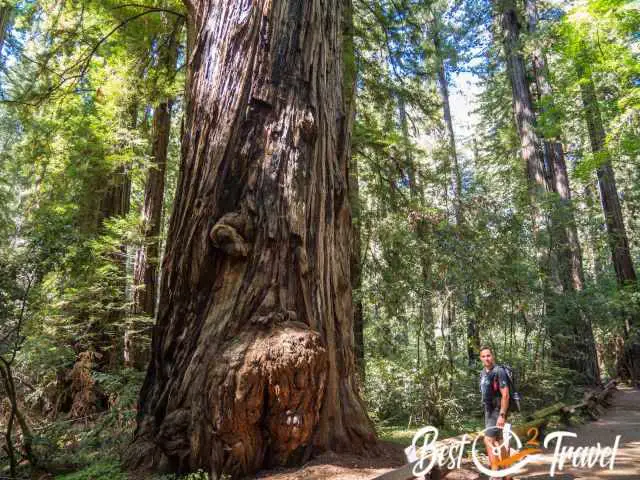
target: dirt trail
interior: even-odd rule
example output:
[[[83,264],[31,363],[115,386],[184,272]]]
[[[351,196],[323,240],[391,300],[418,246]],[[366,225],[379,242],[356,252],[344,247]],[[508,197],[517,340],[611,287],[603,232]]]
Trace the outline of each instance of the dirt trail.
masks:
[[[518,480],[545,480],[549,479],[562,480],[640,480],[640,391],[626,387],[619,387],[618,391],[614,393],[612,400],[613,405],[607,409],[599,420],[582,425],[578,427],[564,429],[578,434],[575,439],[564,438],[561,445],[576,446],[596,446],[598,441],[602,447],[613,446],[617,435],[621,436],[613,470],[602,467],[598,464],[591,468],[576,468],[569,464],[564,467],[562,471],[557,471],[552,478],[549,474],[550,467],[553,460],[553,450],[555,446],[555,440],[551,445],[551,451],[543,456],[540,461],[530,464],[525,472],[515,477]]]
[[[612,397],[612,406],[607,408],[600,419],[574,428],[564,428],[565,431],[575,432],[578,436],[574,439],[563,438],[562,445],[573,446],[596,446],[598,441],[602,447],[613,446],[616,436],[621,435],[613,471],[599,466],[588,469],[575,468],[570,463],[552,477],[549,475],[555,441],[551,445],[551,449],[538,460],[530,464],[520,474],[515,476],[516,480],[640,480],[640,391],[625,387],[619,387]],[[371,480],[405,463],[402,446],[386,443],[383,454],[370,458],[328,453],[317,458],[301,468],[272,470],[259,473],[256,478],[272,480]],[[466,462],[467,467],[461,470],[453,470],[445,476],[445,480],[474,480],[487,477],[478,474],[474,467]]]

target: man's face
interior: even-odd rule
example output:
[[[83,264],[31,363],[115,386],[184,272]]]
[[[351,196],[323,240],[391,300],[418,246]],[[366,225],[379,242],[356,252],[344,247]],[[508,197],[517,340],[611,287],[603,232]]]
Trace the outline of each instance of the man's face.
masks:
[[[480,358],[485,368],[490,369],[493,365],[494,359],[493,361],[493,356],[490,349],[485,349],[480,352]]]

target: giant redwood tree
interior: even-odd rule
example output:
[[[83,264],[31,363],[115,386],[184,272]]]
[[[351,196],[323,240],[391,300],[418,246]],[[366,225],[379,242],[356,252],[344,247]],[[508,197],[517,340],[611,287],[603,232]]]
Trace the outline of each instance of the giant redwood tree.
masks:
[[[295,463],[320,450],[362,450],[374,444],[375,433],[356,390],[350,273],[351,218],[348,187],[349,124],[342,95],[342,0],[262,0],[254,1],[188,0],[189,64],[181,172],[168,234],[157,320],[152,342],[152,358],[140,396],[138,427],[127,460],[131,467],[184,471],[201,468],[218,478],[222,472],[237,476],[267,466]]]

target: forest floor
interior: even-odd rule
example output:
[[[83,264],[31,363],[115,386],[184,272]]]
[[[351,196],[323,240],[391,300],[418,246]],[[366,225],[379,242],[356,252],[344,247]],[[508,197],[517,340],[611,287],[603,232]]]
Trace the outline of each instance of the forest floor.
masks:
[[[597,421],[587,423],[575,428],[567,428],[563,430],[574,432],[578,436],[574,439],[563,439],[562,445],[575,446],[596,446],[599,442],[602,447],[613,446],[617,434],[621,436],[613,470],[601,467],[597,465],[592,468],[576,468],[570,465],[565,467],[562,472],[557,472],[552,478],[549,474],[550,465],[553,460],[553,451],[544,454],[541,459],[527,466],[527,470],[517,477],[517,480],[623,480],[640,480],[640,390],[620,386],[618,391],[614,394],[612,404]]]
[[[597,421],[587,423],[574,428],[568,427],[562,430],[577,433],[576,439],[563,439],[562,445],[589,446],[596,446],[599,442],[602,447],[613,446],[616,436],[621,435],[613,471],[602,467],[587,469],[581,469],[565,465],[563,471],[557,471],[554,476],[550,476],[550,467],[553,460],[554,441],[551,450],[546,450],[539,460],[530,463],[522,473],[513,478],[517,480],[640,480],[640,390],[622,386],[613,396],[612,404]],[[406,463],[402,445],[390,442],[383,442],[383,454],[372,458],[330,453],[318,457],[301,468],[274,470],[258,474],[257,478],[272,480],[371,480]],[[450,471],[445,477],[448,480],[473,480],[486,477],[479,474],[471,468]]]

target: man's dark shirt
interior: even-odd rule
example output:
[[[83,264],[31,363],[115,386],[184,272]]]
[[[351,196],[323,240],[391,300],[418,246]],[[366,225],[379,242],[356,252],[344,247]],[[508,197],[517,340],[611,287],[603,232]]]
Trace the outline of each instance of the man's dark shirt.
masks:
[[[493,369],[488,373],[484,367],[480,374],[480,389],[482,396],[482,402],[485,409],[492,410],[500,407],[500,401],[501,395],[500,391],[494,391],[492,386],[495,378],[497,377],[499,389],[509,386],[509,382],[507,374],[503,368],[494,365]]]

